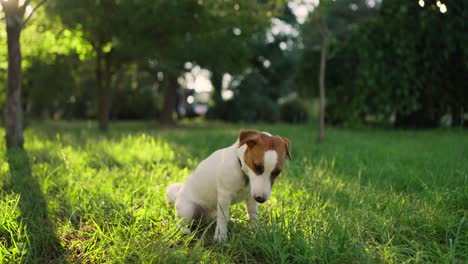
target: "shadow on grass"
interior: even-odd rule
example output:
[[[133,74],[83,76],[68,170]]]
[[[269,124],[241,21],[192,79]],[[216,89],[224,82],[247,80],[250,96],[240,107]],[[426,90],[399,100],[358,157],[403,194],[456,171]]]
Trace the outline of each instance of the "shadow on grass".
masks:
[[[65,262],[62,256],[63,250],[58,239],[55,234],[55,229],[48,216],[47,209],[47,204],[37,179],[33,177],[27,152],[21,149],[10,149],[6,154],[10,169],[11,191],[20,195],[19,208],[21,212],[21,216],[19,220],[25,227],[28,239],[24,250],[27,250],[23,263],[61,263]]]

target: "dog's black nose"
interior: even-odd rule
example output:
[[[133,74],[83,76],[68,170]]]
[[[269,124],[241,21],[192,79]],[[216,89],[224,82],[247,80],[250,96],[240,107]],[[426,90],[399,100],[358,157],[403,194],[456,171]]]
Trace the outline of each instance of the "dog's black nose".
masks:
[[[261,196],[255,196],[254,198],[257,202],[262,203],[263,203],[267,200],[263,197]]]

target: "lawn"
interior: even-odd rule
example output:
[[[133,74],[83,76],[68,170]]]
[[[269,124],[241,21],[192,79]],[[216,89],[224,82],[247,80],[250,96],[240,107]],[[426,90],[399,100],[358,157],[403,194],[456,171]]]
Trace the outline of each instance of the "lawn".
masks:
[[[5,263],[201,263],[402,263],[467,263],[468,257],[468,132],[460,130],[404,131],[369,129],[329,129],[324,145],[315,145],[315,129],[310,126],[268,125],[231,125],[219,123],[188,123],[176,128],[161,128],[153,123],[115,123],[107,135],[99,134],[92,122],[45,122],[32,124],[25,132],[25,151],[5,151],[3,136],[0,143],[0,195],[0,262]],[[242,204],[233,208],[229,242],[219,244],[213,243],[214,226],[208,226],[189,236],[181,234],[176,227],[172,209],[166,206],[164,193],[167,185],[185,179],[201,160],[213,151],[233,143],[241,128],[255,128],[290,138],[293,158],[275,184],[271,200],[260,206],[260,216],[258,224],[250,224],[246,219]]]

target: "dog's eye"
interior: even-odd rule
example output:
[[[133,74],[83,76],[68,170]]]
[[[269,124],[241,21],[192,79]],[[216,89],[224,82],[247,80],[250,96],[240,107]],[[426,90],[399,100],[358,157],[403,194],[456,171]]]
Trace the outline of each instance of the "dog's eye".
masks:
[[[259,174],[263,174],[264,170],[264,166],[262,165],[260,165],[254,164],[254,168],[256,173]]]
[[[276,169],[277,170],[274,170],[271,174],[271,176],[276,177],[281,173],[281,171]]]

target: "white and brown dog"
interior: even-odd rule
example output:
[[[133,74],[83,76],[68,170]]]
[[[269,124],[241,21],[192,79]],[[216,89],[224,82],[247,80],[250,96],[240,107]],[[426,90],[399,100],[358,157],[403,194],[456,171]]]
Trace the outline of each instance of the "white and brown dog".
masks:
[[[247,212],[250,220],[255,221],[258,216],[258,203],[263,203],[269,198],[275,179],[281,172],[286,157],[291,159],[290,144],[287,139],[277,136],[273,136],[268,133],[250,130],[243,130],[240,134],[236,143],[229,147],[218,150],[201,162],[191,175],[187,179],[185,183],[176,183],[169,186],[166,191],[166,199],[169,204],[175,203],[175,216],[180,219],[179,227],[186,233],[192,232],[188,226],[193,220],[206,219],[216,219],[215,241],[222,241],[227,239],[227,222],[229,218],[229,210],[231,205],[244,201],[246,202]]]

